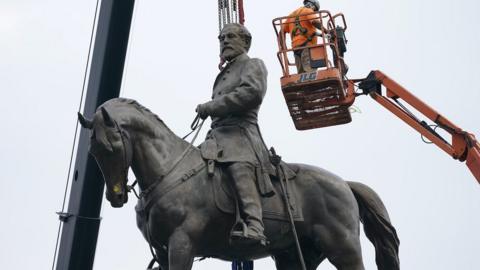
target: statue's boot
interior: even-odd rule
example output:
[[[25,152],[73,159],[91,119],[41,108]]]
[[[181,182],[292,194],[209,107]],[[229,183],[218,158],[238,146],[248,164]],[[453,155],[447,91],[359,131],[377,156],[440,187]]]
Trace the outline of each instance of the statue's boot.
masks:
[[[266,238],[264,234],[264,225],[262,219],[262,210],[260,196],[257,190],[254,180],[255,179],[254,166],[248,163],[238,162],[230,165],[228,168],[229,173],[232,178],[236,190],[242,218],[245,220],[246,225],[243,229],[232,231],[231,236],[237,240],[243,242],[246,244],[254,244],[259,243],[265,245],[266,243]]]

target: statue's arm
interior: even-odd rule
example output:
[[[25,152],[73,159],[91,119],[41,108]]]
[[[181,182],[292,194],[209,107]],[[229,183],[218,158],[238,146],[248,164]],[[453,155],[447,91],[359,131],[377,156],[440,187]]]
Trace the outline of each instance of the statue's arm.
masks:
[[[240,75],[240,84],[235,89],[235,90],[209,102],[205,103],[208,115],[216,117],[224,117],[233,114],[240,114],[248,111],[260,105],[266,92],[267,84],[267,70],[262,60],[258,59],[249,59],[246,63]]]

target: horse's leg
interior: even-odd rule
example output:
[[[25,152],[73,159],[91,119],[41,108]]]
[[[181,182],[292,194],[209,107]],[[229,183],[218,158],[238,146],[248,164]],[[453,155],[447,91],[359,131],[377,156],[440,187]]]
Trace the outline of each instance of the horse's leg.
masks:
[[[160,270],[169,270],[168,263],[168,253],[166,250],[162,249],[155,249],[155,253],[159,262],[160,268]]]
[[[308,207],[304,209],[304,216],[307,236],[312,240],[316,249],[326,256],[329,261],[339,270],[364,270],[359,237],[360,224],[359,217],[359,210],[357,202],[349,186],[340,178],[322,169],[306,165],[298,165],[299,169],[297,175],[297,179],[298,189],[302,195],[303,203]]]
[[[190,238],[187,233],[180,228],[179,228],[169,237],[168,252],[168,262],[169,266],[168,270],[191,270],[194,258],[193,244]]]
[[[294,252],[282,252],[284,253],[277,254],[273,256],[272,256],[275,262],[276,268],[278,270],[302,270],[302,268],[300,262],[298,258]]]
[[[302,247],[301,247],[305,262],[307,270],[316,270],[317,268],[321,263],[321,262],[325,260],[326,256],[316,248],[312,241],[308,241],[306,244],[306,242],[302,243]]]
[[[273,258],[275,262],[277,270],[302,270],[301,264],[298,255],[297,249],[293,247],[283,252],[274,254]],[[302,246],[302,253],[305,263],[307,270],[313,270],[317,269],[318,265],[325,259],[325,256],[320,253],[315,247],[310,245],[306,246]]]
[[[316,237],[316,244],[325,254],[328,260],[339,270],[365,270],[363,263],[359,235],[359,226],[358,221],[353,223],[349,222],[342,224],[336,221],[334,226],[332,223],[331,226],[319,225],[314,226],[314,230]]]

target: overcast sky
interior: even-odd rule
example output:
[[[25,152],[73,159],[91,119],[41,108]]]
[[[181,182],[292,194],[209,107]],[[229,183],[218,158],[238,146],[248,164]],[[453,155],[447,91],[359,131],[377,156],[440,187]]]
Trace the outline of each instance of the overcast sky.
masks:
[[[262,58],[269,69],[269,86],[259,118],[261,128],[268,146],[274,145],[285,160],[316,165],[328,169],[348,180],[361,181],[376,190],[385,203],[401,241],[400,258],[403,269],[479,269],[480,187],[465,165],[456,161],[434,146],[423,144],[418,134],[368,97],[359,97],[355,104],[360,112],[353,115],[353,123],[343,126],[299,132],[295,130],[281,94],[279,82],[281,70],[276,57],[276,42],[271,23],[272,18],[286,15],[300,5],[301,1],[261,1],[245,0],[246,24],[254,36],[250,55]],[[1,181],[0,196],[0,269],[51,269],[58,222],[55,212],[61,209],[83,78],[96,0],[69,1],[51,0],[0,0],[0,89],[1,93],[0,172]],[[373,68],[382,70],[462,128],[480,136],[479,112],[480,88],[478,84],[480,59],[479,2],[472,0],[447,1],[443,0],[401,1],[364,0],[357,1],[322,1],[322,8],[346,14],[347,22],[348,51],[346,55],[350,78],[364,78]],[[187,132],[197,104],[209,100],[213,82],[217,73],[218,45],[217,1],[169,1],[137,0],[137,4],[121,96],[135,99],[155,112],[180,136]],[[150,258],[148,247],[135,225],[134,200],[122,209],[113,209],[105,202],[94,269],[144,269]],[[374,250],[362,232],[362,245],[366,269],[375,269]],[[194,264],[194,269],[228,269],[229,263],[209,259]],[[272,260],[256,261],[256,269],[274,269]],[[318,269],[335,269],[326,262]]]

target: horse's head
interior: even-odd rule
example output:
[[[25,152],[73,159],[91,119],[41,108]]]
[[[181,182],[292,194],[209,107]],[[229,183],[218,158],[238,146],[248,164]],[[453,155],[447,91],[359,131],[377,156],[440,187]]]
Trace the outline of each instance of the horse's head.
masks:
[[[105,107],[102,107],[96,112],[93,120],[86,119],[82,114],[78,113],[78,117],[80,122],[83,127],[92,130],[89,152],[94,156],[98,165],[101,170],[106,183],[106,197],[113,207],[122,207],[128,200],[127,180],[128,170],[131,164],[132,156],[132,147],[129,135],[118,123]]]

